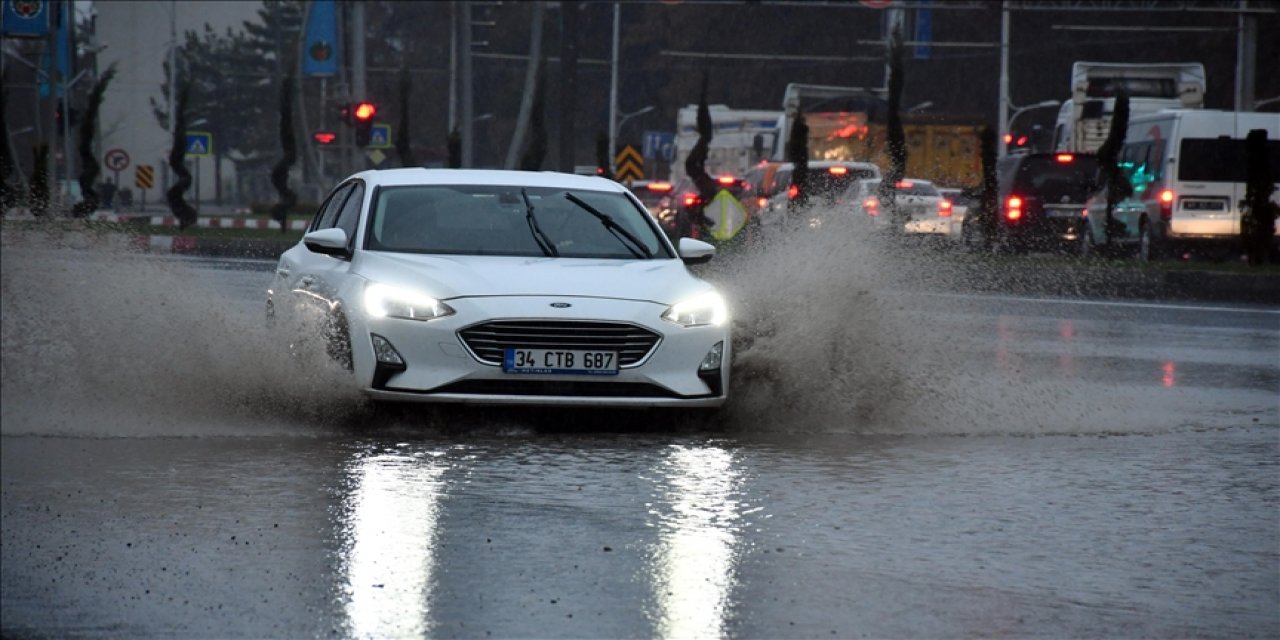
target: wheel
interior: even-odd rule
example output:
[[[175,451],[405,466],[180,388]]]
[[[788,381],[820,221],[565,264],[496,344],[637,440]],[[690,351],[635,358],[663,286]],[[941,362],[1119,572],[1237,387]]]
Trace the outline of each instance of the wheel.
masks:
[[[1153,240],[1149,224],[1144,218],[1139,225],[1139,238],[1135,256],[1138,261],[1147,262],[1154,260],[1156,255],[1153,245]]]
[[[1088,258],[1092,257],[1094,246],[1093,234],[1090,225],[1084,221],[1079,237],[1077,247],[1077,255],[1082,258]]]

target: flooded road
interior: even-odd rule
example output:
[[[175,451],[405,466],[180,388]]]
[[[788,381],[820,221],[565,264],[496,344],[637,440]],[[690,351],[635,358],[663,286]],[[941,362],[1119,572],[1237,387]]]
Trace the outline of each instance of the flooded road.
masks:
[[[716,424],[691,423],[662,414],[605,415],[469,410],[375,411],[344,391],[332,371],[301,369],[276,351],[261,333],[261,293],[271,266],[252,262],[161,259],[7,245],[3,253],[3,395],[0,455],[0,631],[8,637],[478,637],[1248,637],[1280,634],[1280,311],[1272,308],[927,294],[896,287],[897,279],[808,252],[805,260],[740,265],[738,319],[749,340],[735,366],[735,399]]]

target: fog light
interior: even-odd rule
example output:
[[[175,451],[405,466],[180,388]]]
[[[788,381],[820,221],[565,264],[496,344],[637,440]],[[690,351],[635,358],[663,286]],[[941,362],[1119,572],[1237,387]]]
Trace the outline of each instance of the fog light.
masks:
[[[717,370],[721,367],[723,350],[723,342],[717,342],[704,357],[699,367],[699,371],[712,371]]]
[[[384,364],[397,365],[403,366],[405,364],[402,357],[386,338],[376,334],[371,334],[372,343],[374,350],[377,362]]]

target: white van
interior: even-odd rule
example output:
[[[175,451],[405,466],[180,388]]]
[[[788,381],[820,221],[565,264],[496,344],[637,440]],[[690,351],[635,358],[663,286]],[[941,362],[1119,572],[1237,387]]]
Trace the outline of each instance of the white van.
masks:
[[[1240,202],[1245,198],[1246,163],[1245,138],[1251,130],[1262,129],[1267,131],[1272,175],[1280,181],[1280,114],[1207,110],[1168,110],[1131,119],[1119,160],[1134,186],[1134,195],[1117,204],[1112,216],[1124,226],[1111,237],[1112,245],[1130,245],[1143,261],[1172,252],[1215,245],[1221,248],[1239,248],[1241,228]],[[1080,236],[1080,252],[1086,254],[1106,241],[1105,193],[1100,192],[1091,197],[1086,207],[1087,224]],[[1280,205],[1280,188],[1271,197]]]

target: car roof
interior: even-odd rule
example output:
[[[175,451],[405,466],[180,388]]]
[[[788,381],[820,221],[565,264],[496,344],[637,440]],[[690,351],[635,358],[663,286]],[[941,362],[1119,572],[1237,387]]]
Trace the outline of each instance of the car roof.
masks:
[[[449,185],[483,185],[545,187],[626,193],[626,187],[606,178],[563,173],[477,169],[449,169],[399,168],[383,170],[369,170],[355,174],[350,178],[359,178],[372,186]]]

